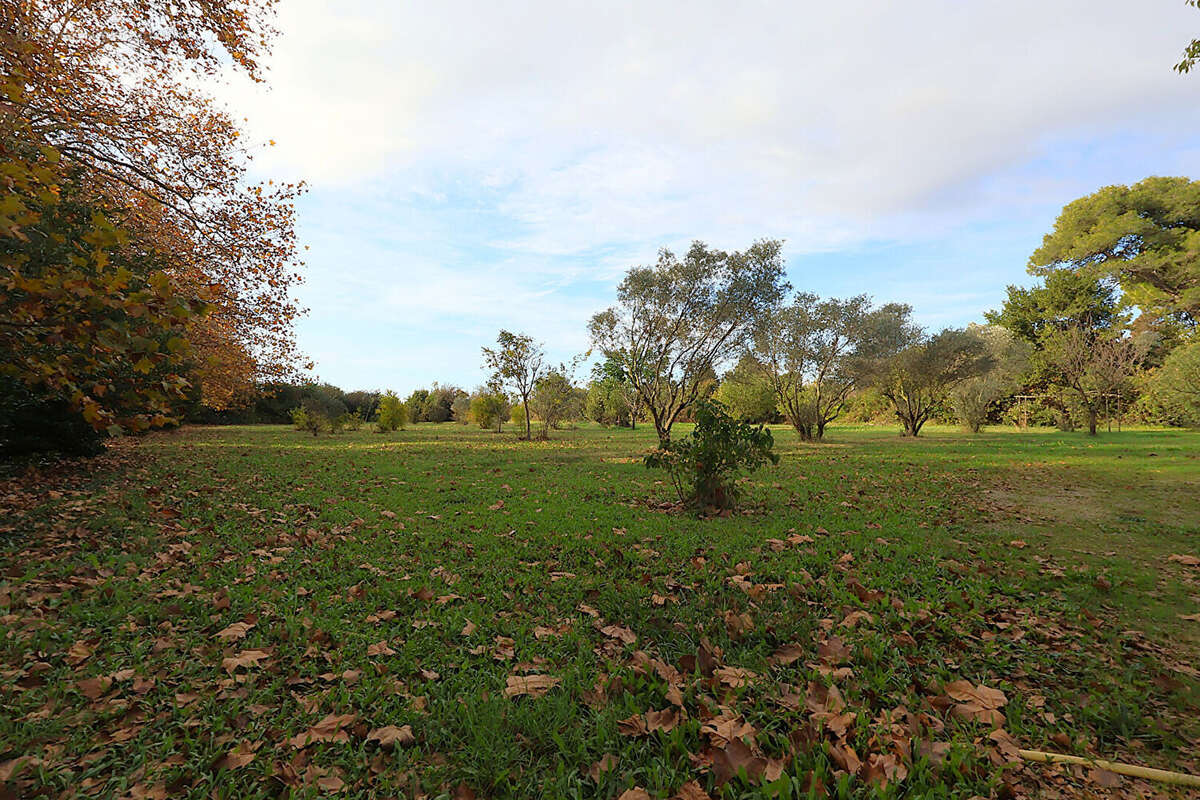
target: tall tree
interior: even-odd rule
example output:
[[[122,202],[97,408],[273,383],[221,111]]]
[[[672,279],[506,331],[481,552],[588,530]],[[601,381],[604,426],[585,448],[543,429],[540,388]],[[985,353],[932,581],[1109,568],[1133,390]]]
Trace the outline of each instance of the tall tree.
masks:
[[[858,381],[860,368],[866,360],[895,352],[906,342],[912,328],[909,322],[910,306],[890,303],[874,310],[869,297],[861,295],[846,300],[832,299],[822,301],[814,293],[797,293],[791,304],[778,307],[756,329],[753,341],[756,355],[770,379],[778,404],[788,421],[804,440],[818,440],[823,437],[826,426],[840,414]]]
[[[1068,332],[1094,342],[1121,338],[1129,318],[1120,308],[1113,280],[1101,280],[1083,271],[1063,269],[1048,272],[1041,285],[1028,288],[1009,286],[1002,310],[985,313],[985,317],[990,323],[1004,327],[1032,346],[1026,383],[1031,392],[1042,393],[1047,404],[1059,414],[1061,429],[1071,428],[1071,396],[1079,397],[1074,385],[1077,381],[1064,368],[1072,363],[1071,359],[1055,358]]]
[[[275,0],[25,0],[5,4],[0,26],[0,131],[5,158],[38,156],[46,173],[45,185],[71,179],[115,228],[127,234],[130,248],[152,256],[186,302],[205,302],[208,314],[186,324],[198,384],[211,388],[206,401],[217,407],[237,399],[248,383],[292,376],[297,357],[292,324],[299,311],[289,294],[298,277],[292,203],[299,186],[245,183],[249,153],[232,118],[212,103],[204,84],[231,67],[262,81],[262,62],[275,32],[270,28]],[[56,278],[35,284],[25,282],[26,303],[36,302],[39,291],[56,292]],[[0,218],[0,234],[23,244],[21,221]],[[32,320],[48,339],[60,335],[51,317]],[[16,282],[23,279],[20,254],[3,265]],[[104,398],[85,392],[75,403],[104,408]],[[93,351],[101,358],[105,346],[98,342]]]
[[[1193,326],[1200,322],[1200,182],[1180,177],[1151,177],[1131,186],[1108,186],[1065,206],[1051,231],[1030,258],[1029,271],[1040,276],[1069,269],[1099,280],[1115,279],[1123,290],[1126,302],[1154,315],[1167,318],[1181,318]]]
[[[621,363],[653,421],[661,445],[669,442],[671,427],[689,405],[695,401],[715,368],[731,360],[743,349],[757,321],[782,298],[785,288],[781,241],[763,240],[740,252],[718,251],[697,240],[682,259],[663,248],[655,265],[631,268],[618,288],[616,305],[592,317],[589,326],[592,342],[603,355]]]
[[[497,348],[482,348],[485,368],[492,370],[492,384],[499,386],[507,386],[521,398],[525,419],[525,439],[531,439],[531,420],[529,402],[535,386],[546,371],[545,355],[541,347],[529,335],[512,333],[502,329],[497,338]]]

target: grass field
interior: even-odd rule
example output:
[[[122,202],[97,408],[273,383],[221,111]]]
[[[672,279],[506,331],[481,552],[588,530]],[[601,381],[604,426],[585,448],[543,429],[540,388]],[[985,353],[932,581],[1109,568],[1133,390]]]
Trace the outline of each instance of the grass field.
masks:
[[[826,444],[802,446],[789,431],[776,431],[781,463],[750,477],[741,514],[701,520],[667,510],[671,488],[639,462],[653,431],[583,428],[537,443],[445,423],[382,436],[367,431],[314,438],[281,426],[195,429],[120,442],[98,461],[45,469],[0,483],[0,787],[14,797],[621,797],[882,797],[1143,796],[1168,789],[1085,767],[1018,766],[1016,745],[1200,773],[1200,512],[1200,433],[1140,430],[1106,435],[995,431],[973,436],[935,427],[914,442],[888,429],[834,427]]]

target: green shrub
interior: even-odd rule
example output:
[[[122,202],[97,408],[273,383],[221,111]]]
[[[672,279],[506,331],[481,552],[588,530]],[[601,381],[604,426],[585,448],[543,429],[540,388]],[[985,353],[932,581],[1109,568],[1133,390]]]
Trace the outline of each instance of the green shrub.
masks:
[[[508,399],[502,392],[482,388],[476,390],[470,401],[470,419],[480,427],[485,429],[494,428],[500,433],[503,422],[510,420],[511,408]]]
[[[685,438],[670,440],[665,446],[645,456],[646,467],[665,469],[669,474],[682,502],[693,509],[702,510],[707,508],[728,509],[735,505],[739,494],[735,481],[739,473],[748,472],[768,463],[777,464],[780,457],[773,452],[773,436],[763,425],[754,426],[734,419],[718,401],[704,400],[695,405],[695,430]]]
[[[291,413],[293,424],[296,430],[310,432],[314,437],[329,427],[329,420],[321,410],[314,405],[305,403],[293,409]]]
[[[393,391],[387,391],[379,398],[378,413],[376,424],[377,432],[390,432],[398,429],[403,430],[410,417],[410,407],[400,399]]]

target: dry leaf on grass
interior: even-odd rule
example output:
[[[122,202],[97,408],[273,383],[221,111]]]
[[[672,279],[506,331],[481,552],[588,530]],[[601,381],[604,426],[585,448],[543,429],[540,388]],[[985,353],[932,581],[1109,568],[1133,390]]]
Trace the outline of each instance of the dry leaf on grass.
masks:
[[[388,748],[398,745],[403,746],[409,746],[416,742],[410,725],[399,726],[390,725],[372,730],[368,733],[366,741],[378,741],[381,746]]]
[[[532,697],[539,697],[544,695],[552,688],[561,683],[561,678],[540,674],[521,676],[514,675],[507,678],[507,684],[504,692],[505,696],[510,698],[525,695]]]

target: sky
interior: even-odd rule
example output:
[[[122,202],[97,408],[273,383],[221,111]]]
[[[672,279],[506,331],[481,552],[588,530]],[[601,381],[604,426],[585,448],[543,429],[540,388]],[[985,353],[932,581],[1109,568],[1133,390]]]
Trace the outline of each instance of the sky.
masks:
[[[967,324],[1002,303],[1007,284],[1031,284],[1025,265],[1064,204],[1106,185],[1131,183],[1150,175],[1200,176],[1200,73],[1182,77],[1171,69],[1188,41],[1200,34],[1200,12],[1177,0],[939,0],[808,2],[406,2],[289,0],[281,5],[266,85],[231,78],[217,93],[257,144],[253,175],[308,182],[297,212],[307,278],[295,294],[310,313],[297,325],[300,347],[316,361],[315,376],[345,388],[407,391],[437,382],[471,389],[485,379],[479,352],[502,328],[534,335],[555,363],[587,350],[586,320],[611,304],[625,269],[653,262],[660,247],[682,252],[695,239],[731,251],[763,238],[784,239],[789,279],[796,289],[837,297],[866,293],[879,302],[909,302],[917,321],[931,328]]]

